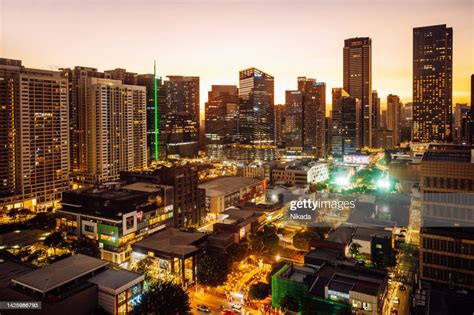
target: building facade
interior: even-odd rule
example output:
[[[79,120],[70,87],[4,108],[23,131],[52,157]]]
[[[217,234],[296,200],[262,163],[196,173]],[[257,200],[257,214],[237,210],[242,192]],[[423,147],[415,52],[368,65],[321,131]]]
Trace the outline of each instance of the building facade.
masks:
[[[428,149],[424,154],[421,163],[420,186],[422,194],[420,244],[420,278],[426,280],[447,285],[474,290],[474,246],[473,227],[474,219],[472,215],[474,211],[474,147],[467,145],[439,145],[430,145]]]
[[[69,171],[68,95],[68,84],[67,79],[63,78],[60,72],[25,68],[21,64],[21,60],[2,59],[0,61],[0,92],[1,98],[0,111],[1,115],[0,148],[0,208],[7,210],[20,207],[33,209],[37,206],[46,207],[53,207],[60,199],[61,193],[68,189]]]
[[[372,60],[372,52],[371,39],[367,37],[357,38],[346,39],[344,44],[343,55],[344,60],[343,65],[343,88],[351,97],[358,98],[361,103],[361,112],[359,115],[359,128],[361,147],[370,147],[372,144]]]
[[[266,73],[255,68],[249,68],[239,72],[239,96],[240,100],[239,121],[239,135],[241,143],[260,146],[273,145],[275,133],[274,126],[274,77]]]
[[[401,104],[399,96],[391,94],[387,95],[387,121],[386,123],[387,129],[392,131],[392,135],[393,143],[397,147],[400,143],[400,126],[401,110],[402,104]]]
[[[444,142],[452,140],[452,82],[453,30],[445,25],[437,25],[433,26],[419,27],[413,29],[413,141],[418,142]]]

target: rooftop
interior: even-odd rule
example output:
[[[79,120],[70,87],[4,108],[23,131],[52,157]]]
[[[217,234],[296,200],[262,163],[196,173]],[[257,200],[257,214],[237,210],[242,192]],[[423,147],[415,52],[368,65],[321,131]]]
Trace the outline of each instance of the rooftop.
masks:
[[[38,292],[45,293],[91,272],[101,268],[107,266],[108,262],[82,254],[76,254],[76,255],[66,258],[37,270],[12,278],[12,282],[22,285]]]
[[[88,280],[89,282],[97,284],[100,290],[110,291],[116,294],[120,293],[138,283],[144,280],[144,275],[143,275],[123,269],[116,270],[112,269],[107,269],[109,270],[104,271]]]
[[[348,244],[352,239],[353,235],[355,231],[355,228],[347,226],[341,226],[331,233],[327,239],[329,241],[330,241],[343,244]]]
[[[357,227],[353,237],[357,239],[367,240],[371,240],[373,235],[374,235],[381,238],[390,238],[392,234],[391,232],[386,230],[382,228],[377,228],[361,227]]]
[[[204,241],[207,235],[203,233],[193,232],[187,232],[172,228],[168,228],[140,241],[132,245],[134,251],[145,253],[152,251],[158,256],[160,255],[168,257],[185,257],[198,251],[199,251],[198,244],[199,242]]]
[[[210,180],[200,184],[198,188],[202,188],[206,190],[206,195],[212,197],[224,196],[231,193],[238,191],[242,188],[259,183],[261,180],[257,179],[240,177],[234,176],[228,177],[222,177]]]

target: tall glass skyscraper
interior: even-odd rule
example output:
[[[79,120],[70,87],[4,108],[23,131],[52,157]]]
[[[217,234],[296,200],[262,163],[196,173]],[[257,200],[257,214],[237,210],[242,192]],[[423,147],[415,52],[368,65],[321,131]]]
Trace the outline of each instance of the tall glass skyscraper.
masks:
[[[438,141],[440,142],[451,141],[452,119],[452,57],[453,53],[452,48],[453,30],[445,25],[430,26],[414,28],[413,31],[413,141],[420,142],[427,142]]]
[[[372,146],[372,89],[372,64],[371,39],[367,37],[357,38],[346,39],[343,51],[343,88],[351,96],[357,98],[361,101],[361,110],[359,128],[361,143],[361,147],[368,147]]]
[[[274,77],[268,74],[255,68],[251,68],[240,71],[239,76],[239,95],[240,101],[239,124],[239,133],[240,141],[245,144],[261,145],[273,145],[275,136],[274,121]]]

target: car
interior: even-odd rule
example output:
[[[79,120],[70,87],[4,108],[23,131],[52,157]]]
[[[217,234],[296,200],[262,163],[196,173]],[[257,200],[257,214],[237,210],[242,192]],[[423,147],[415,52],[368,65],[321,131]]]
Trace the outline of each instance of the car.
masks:
[[[395,297],[393,300],[393,304],[399,304],[400,302],[398,297]]]
[[[403,285],[400,285],[399,288],[400,291],[405,291],[406,289],[407,288]]]
[[[242,306],[238,304],[234,304],[233,306],[232,304],[232,310],[237,313],[240,314],[242,313]]]
[[[204,305],[198,305],[197,308],[197,310],[203,312],[210,313],[210,311],[209,307],[208,307]]]

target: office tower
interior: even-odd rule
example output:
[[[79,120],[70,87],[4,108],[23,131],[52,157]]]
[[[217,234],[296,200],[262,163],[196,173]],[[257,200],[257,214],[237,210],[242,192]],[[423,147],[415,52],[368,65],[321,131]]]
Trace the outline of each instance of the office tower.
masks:
[[[303,147],[306,152],[312,153],[319,157],[323,157],[326,153],[325,132],[326,99],[326,86],[324,82],[318,82],[314,79],[303,77],[298,77],[298,90],[303,93]]]
[[[237,86],[231,85],[212,85],[212,89],[208,93],[208,102],[205,103],[205,136],[206,146],[233,144],[237,139],[238,129],[238,107],[239,103]]]
[[[413,103],[409,102],[402,105],[401,113],[400,118],[400,141],[403,142],[407,142],[411,141],[412,119],[412,115]]]
[[[360,133],[358,132],[360,121],[361,107],[361,103],[359,99],[349,96],[345,90],[341,88],[333,88],[332,93],[332,102],[333,106],[332,113],[332,150],[334,158],[341,158],[346,154],[355,154],[361,147]]]
[[[453,110],[453,139],[455,143],[467,143],[468,139],[468,135],[467,132],[469,127],[468,125],[472,119],[470,115],[471,109],[467,103],[463,104],[457,103]]]
[[[400,127],[401,105],[400,100],[397,95],[389,94],[387,97],[387,129],[392,131],[393,145],[397,147],[400,143]]]
[[[380,97],[378,97],[378,93],[375,89],[372,92],[372,128],[373,130],[380,129],[381,110],[380,103]]]
[[[165,98],[163,113],[163,117],[160,121],[160,133],[163,133],[163,140],[166,145],[167,155],[177,155],[183,157],[197,157],[199,145],[200,117],[200,106],[199,102],[200,98],[199,88],[200,84],[199,77],[177,76],[167,76],[168,80],[163,82]]]
[[[420,278],[426,280],[452,287],[456,287],[474,290],[474,278],[472,273],[474,262],[474,219],[472,215],[474,211],[474,147],[469,145],[460,145],[439,144],[430,146],[421,161],[420,180],[420,187],[422,194],[421,213],[420,250]]]
[[[119,178],[119,172],[130,170],[140,170],[146,168],[147,164],[146,133],[146,88],[140,86],[123,84],[121,80],[112,80],[110,73],[100,73],[95,68],[77,67],[73,69],[64,69],[63,74],[70,80],[71,98],[70,107],[74,113],[71,124],[72,133],[76,135],[72,140],[71,146],[75,151],[73,168],[73,181],[79,184],[91,184],[115,180]]]
[[[146,87],[146,114],[147,154],[148,164],[155,160],[166,159],[166,146],[164,142],[164,134],[159,132],[161,131],[160,124],[161,125],[165,107],[164,105],[165,101],[165,96],[161,77],[154,74],[141,74],[137,76],[137,85]]]
[[[470,97],[471,104],[470,102],[471,108],[471,112],[470,117],[471,115],[471,121],[468,125],[469,127],[470,139],[469,143],[472,144],[474,144],[474,74],[472,74],[471,77],[471,99]]]
[[[386,129],[387,127],[387,110],[382,110],[381,113],[380,125],[380,129]]]
[[[63,78],[60,72],[25,68],[20,61],[0,58],[0,120],[1,124],[0,133],[0,172],[1,176],[0,191],[0,208],[7,209],[22,207],[33,209],[37,206],[42,207],[52,207],[56,201],[60,200],[61,193],[68,188],[69,172],[68,121],[68,80]]]
[[[369,147],[373,144],[371,140],[372,134],[372,68],[371,39],[367,37],[362,38],[356,38],[346,39],[343,51],[344,62],[343,63],[343,87],[350,96],[357,98],[361,101],[361,108],[363,112],[359,115],[361,120],[359,124],[360,130],[361,147]]]
[[[251,144],[261,146],[274,144],[274,78],[268,74],[255,68],[249,68],[239,72],[239,96],[240,100],[239,123],[239,135],[243,144]]]
[[[276,146],[279,147],[283,147],[284,145],[284,127],[286,118],[285,115],[286,108],[284,104],[278,104],[274,106],[275,116],[275,138]]]
[[[433,26],[413,28],[413,141],[418,142],[444,142],[452,140],[452,82],[453,30],[445,25],[437,25]]]
[[[284,142],[286,147],[292,147],[303,148],[304,129],[303,124],[304,119],[303,116],[303,91],[287,90],[285,93],[285,123],[283,133]]]
[[[106,76],[110,76],[110,78],[114,80],[118,80],[122,81],[123,84],[132,85],[137,85],[138,81],[138,74],[136,73],[129,72],[128,73],[126,69],[118,68],[117,68],[113,70],[108,70],[104,71],[104,72]]]

